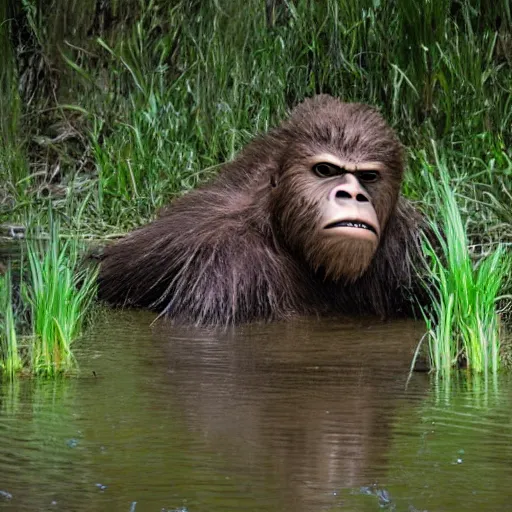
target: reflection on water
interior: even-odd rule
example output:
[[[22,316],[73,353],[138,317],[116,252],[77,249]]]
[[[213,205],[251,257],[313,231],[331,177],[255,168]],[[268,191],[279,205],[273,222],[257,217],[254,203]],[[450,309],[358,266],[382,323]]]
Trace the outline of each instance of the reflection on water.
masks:
[[[186,510],[190,512],[351,510],[360,511],[386,509],[400,511],[510,510],[512,430],[511,415],[512,382],[504,376],[495,388],[487,390],[453,379],[448,390],[432,384],[427,374],[415,374],[405,388],[411,356],[422,333],[422,325],[414,322],[327,321],[301,320],[286,324],[245,326],[223,332],[191,328],[173,328],[163,322],[148,328],[153,317],[146,313],[117,312],[103,319],[76,352],[82,368],[81,378],[47,382],[24,380],[0,388],[0,510],[134,511]]]

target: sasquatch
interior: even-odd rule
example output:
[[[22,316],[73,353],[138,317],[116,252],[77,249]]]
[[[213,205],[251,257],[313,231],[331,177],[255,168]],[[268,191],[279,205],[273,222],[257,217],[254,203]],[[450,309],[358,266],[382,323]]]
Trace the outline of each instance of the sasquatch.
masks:
[[[233,324],[258,320],[276,320],[298,315],[375,314],[382,316],[409,314],[414,306],[414,291],[417,287],[415,262],[419,261],[419,238],[423,222],[418,212],[399,195],[404,170],[403,149],[394,132],[374,108],[361,104],[344,103],[328,95],[319,95],[300,104],[280,126],[249,143],[232,162],[226,163],[212,182],[177,199],[159,218],[106,249],[102,257],[99,281],[99,296],[113,304],[152,308],[177,322],[202,325]]]

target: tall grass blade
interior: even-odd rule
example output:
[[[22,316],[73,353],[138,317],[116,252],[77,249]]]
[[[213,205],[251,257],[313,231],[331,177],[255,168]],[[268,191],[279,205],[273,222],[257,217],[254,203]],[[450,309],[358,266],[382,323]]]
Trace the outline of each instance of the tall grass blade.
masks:
[[[13,294],[12,273],[9,265],[4,275],[0,275],[0,377],[6,377],[10,379],[22,369],[22,360],[19,352],[18,339],[16,328],[15,315],[13,301]]]

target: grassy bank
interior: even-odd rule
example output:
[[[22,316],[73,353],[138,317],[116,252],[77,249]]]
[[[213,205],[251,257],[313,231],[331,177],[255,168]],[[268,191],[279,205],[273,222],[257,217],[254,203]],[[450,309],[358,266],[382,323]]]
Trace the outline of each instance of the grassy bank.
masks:
[[[1,177],[9,184],[6,201],[15,208],[3,213],[3,219],[22,218],[26,209],[51,199],[55,207],[67,212],[83,206],[86,212],[79,230],[103,233],[128,229],[152,216],[156,208],[211,175],[219,163],[231,158],[250,137],[281,120],[290,106],[317,92],[329,92],[350,101],[362,101],[379,105],[410,149],[410,175],[404,191],[414,199],[426,196],[417,153],[426,148],[428,161],[433,162],[428,141],[433,138],[448,161],[454,180],[466,182],[462,192],[468,202],[461,207],[475,210],[472,231],[488,232],[489,226],[511,239],[507,189],[512,172],[512,164],[506,148],[510,146],[512,118],[510,47],[511,23],[507,0],[474,7],[475,2],[399,2],[374,8],[374,2],[359,0],[343,6],[338,2],[278,2],[276,22],[271,27],[262,1],[250,0],[240,10],[234,2],[143,2],[111,3],[109,12],[98,13],[87,3],[71,6],[64,0],[53,0],[51,9],[41,11],[18,7],[10,23],[3,24],[3,52],[11,63],[2,70],[3,110],[11,114],[3,119]],[[22,35],[31,63],[15,57]],[[5,34],[9,27],[16,37],[6,40]],[[95,21],[95,14],[114,17]],[[36,78],[33,68],[41,69]]]
[[[512,18],[508,0],[492,2],[461,0],[376,2],[368,0],[313,2],[309,0],[247,0],[242,10],[236,2],[222,0],[215,2],[151,0],[101,3],[54,0],[44,5],[36,0],[28,0],[0,13],[8,22],[0,24],[0,48],[6,64],[0,71],[0,182],[8,184],[0,193],[0,222],[18,222],[35,213],[44,225],[48,203],[61,215],[63,232],[88,237],[116,236],[150,219],[160,206],[214,174],[219,163],[231,158],[253,136],[283,119],[288,109],[306,96],[321,92],[378,105],[408,147],[409,171],[403,193],[416,201],[433,221],[442,221],[444,213],[427,175],[439,180],[432,140],[447,171],[450,188],[454,188],[466,237],[464,241],[472,266],[494,251],[499,241],[506,253],[512,243]],[[512,292],[512,279],[505,275],[499,293]]]

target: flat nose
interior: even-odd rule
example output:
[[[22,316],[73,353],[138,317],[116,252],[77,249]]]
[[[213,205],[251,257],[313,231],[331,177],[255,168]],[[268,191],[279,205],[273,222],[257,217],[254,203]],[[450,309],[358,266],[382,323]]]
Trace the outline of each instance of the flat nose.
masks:
[[[348,173],[343,176],[344,182],[336,186],[330,191],[329,196],[330,201],[338,202],[346,200],[354,200],[358,202],[370,202],[370,199],[367,193],[361,186],[356,177]]]

